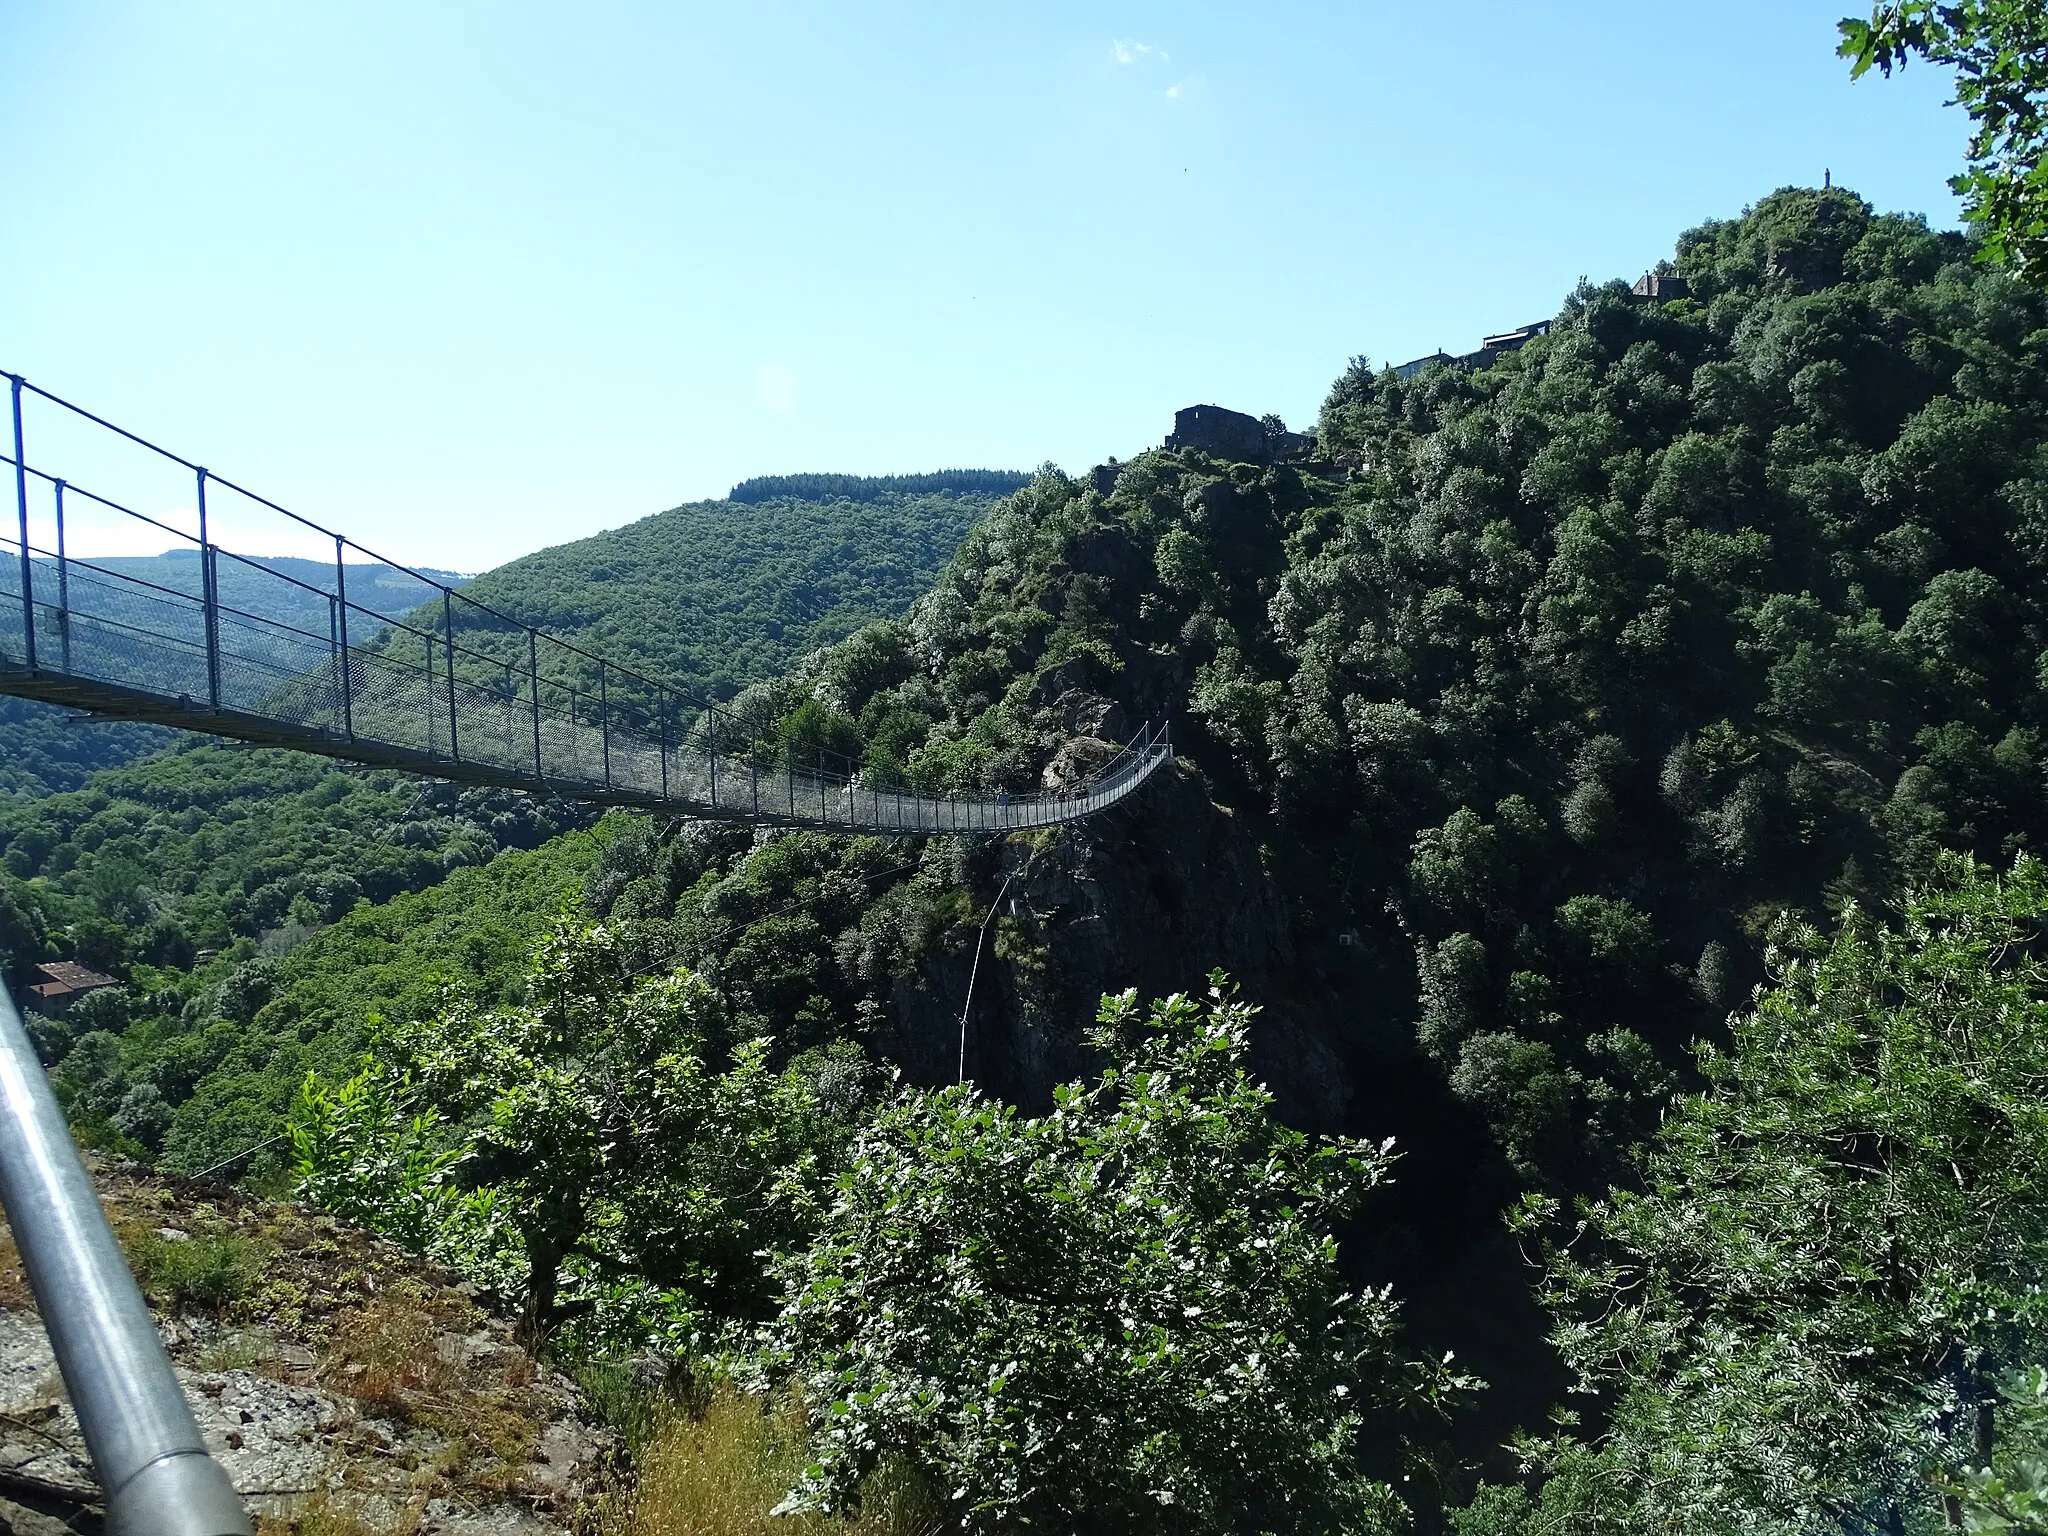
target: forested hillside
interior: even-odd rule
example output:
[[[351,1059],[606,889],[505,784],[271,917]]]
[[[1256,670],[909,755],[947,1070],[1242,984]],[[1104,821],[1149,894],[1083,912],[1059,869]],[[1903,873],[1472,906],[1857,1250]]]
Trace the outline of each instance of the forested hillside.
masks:
[[[255,1144],[304,1070],[290,1153],[309,1195],[500,1288],[567,1349],[666,1352],[688,1378],[798,1394],[804,1450],[762,1502],[828,1513],[859,1499],[955,1499],[958,1529],[1385,1531],[1411,1510],[1464,1531],[1920,1529],[1944,1510],[1934,1482],[2008,1368],[2040,1361],[2038,1154],[2040,866],[1998,882],[1952,855],[2007,865],[2048,838],[2048,302],[1952,236],[1834,189],[1788,189],[1678,240],[1679,299],[1584,284],[1545,334],[1483,368],[1350,369],[1329,393],[1311,457],[1253,465],[1160,448],[1073,479],[1049,468],[981,518],[909,609],[744,681],[732,713],[766,741],[834,748],[930,787],[1019,790],[1076,776],[1145,720],[1170,722],[1183,761],[1111,815],[1027,838],[900,843],[616,817],[193,979],[146,972],[99,1028],[51,1043],[77,1118],[190,1166]],[[581,633],[652,633],[667,536],[654,519],[617,547],[506,568]],[[1530,1267],[1585,1199],[1585,1243]],[[1571,1366],[1586,1420],[1556,1429]],[[85,862],[45,888],[91,895]],[[1871,924],[1923,886],[1894,933]]]
[[[820,483],[758,499],[687,504],[600,535],[536,552],[479,577],[466,588],[468,596],[688,694],[724,698],[751,681],[780,674],[812,648],[838,641],[877,615],[899,613],[924,590],[971,524],[993,501],[990,492],[865,490],[852,477],[793,477]],[[523,666],[525,643],[458,604],[455,621],[466,648]],[[595,690],[596,668],[593,662],[563,679]]]
[[[217,744],[147,727],[65,723],[66,713],[24,705],[13,711],[23,750],[7,759],[22,792],[0,806],[0,944],[9,981],[19,989],[40,960],[76,959],[128,982],[120,994],[96,998],[47,1042],[55,1064],[77,1036],[95,1035],[84,1072],[97,1087],[84,1116],[108,1134],[193,1169],[236,1147],[245,1127],[275,1122],[303,1070],[293,1054],[271,1072],[271,1036],[260,1031],[216,1071],[230,1035],[251,1025],[250,981],[363,903],[378,905],[594,820],[587,808],[505,792],[460,788],[291,753]],[[484,577],[476,591],[491,604],[657,670],[669,661],[698,665],[697,682],[723,690],[768,675],[849,628],[902,608],[929,581],[986,501],[948,494],[905,499],[890,492],[877,501],[782,499],[759,505],[703,503],[524,560]],[[320,1016],[339,1061],[359,1036],[361,1014]],[[213,1083],[174,1129],[171,1116],[211,1071]],[[121,767],[135,747],[185,746]],[[504,964],[516,972],[524,951],[517,945]]]
[[[181,739],[179,732],[127,722],[86,723],[69,710],[29,700],[0,697],[0,796],[30,799],[79,787],[95,769],[119,766]]]
[[[1255,879],[1283,917],[1272,939],[1318,1037],[1342,1058],[1392,1027],[1408,1036],[1529,1180],[1597,1187],[1688,1067],[1687,1048],[1760,978],[1762,934],[1772,915],[1886,898],[1948,846],[2003,860],[2043,837],[2048,482],[2042,461],[2044,312],[2040,297],[1971,260],[1968,244],[1834,190],[1775,194],[1747,216],[1688,232],[1675,257],[1691,298],[1647,303],[1619,283],[1580,289],[1546,335],[1481,372],[1440,366],[1406,382],[1361,361],[1332,390],[1318,432],[1341,480],[1160,450],[1078,481],[1047,473],[981,524],[905,622],[873,627],[761,696],[803,729],[900,759],[924,782],[1024,788],[1074,732],[1171,718],[1186,758],[1257,851]],[[819,997],[849,1026],[862,1004],[886,1009],[917,945],[850,936],[907,931],[866,904],[819,920]],[[1015,967],[1012,1026],[1076,1017],[1057,972]],[[1057,941],[1058,918],[1019,920],[1026,947]],[[1194,913],[1222,900],[1197,886],[1175,897]],[[1113,862],[1142,855],[1091,829]]]
[[[1452,1347],[1492,1383],[1449,1442],[1500,1471],[1509,1430],[1540,1425],[1565,1383],[1545,1352],[1528,1271],[1497,1223],[1519,1189],[1569,1197],[1632,1181],[1635,1150],[1695,1076],[1692,1052],[1764,978],[1765,936],[1783,910],[1819,921],[1893,901],[1951,848],[2003,863],[2044,836],[2046,465],[2041,457],[2048,306],[1953,235],[1871,210],[1846,190],[1792,190],[1682,236],[1672,264],[1691,296],[1646,302],[1619,282],[1580,288],[1545,335],[1480,371],[1439,366],[1407,381],[1360,361],[1333,388],[1316,433],[1335,477],[1160,449],[1075,480],[1047,471],[981,523],[905,621],[875,625],[735,705],[764,731],[832,741],[933,784],[1019,788],[1066,773],[1146,718],[1171,720],[1186,770],[1099,822],[1001,846],[877,844],[667,828],[614,839],[586,897],[642,965],[682,964],[710,987],[733,1038],[765,1030],[784,1060],[847,1037],[926,1084],[951,1082],[958,1051],[979,1085],[1030,1112],[1102,1060],[1084,1030],[1102,991],[1188,987],[1221,964],[1265,1010],[1249,1025],[1250,1058],[1294,1123],[1397,1139],[1405,1154],[1391,1198],[1345,1252],[1353,1280],[1394,1281],[1421,1344]],[[976,927],[1001,890],[972,1006]]]

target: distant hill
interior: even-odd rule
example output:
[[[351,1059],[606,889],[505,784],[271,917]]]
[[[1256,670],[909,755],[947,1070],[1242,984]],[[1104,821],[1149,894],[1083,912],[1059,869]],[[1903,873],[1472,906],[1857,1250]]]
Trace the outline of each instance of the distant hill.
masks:
[[[294,557],[222,557],[217,563],[217,581],[223,606],[323,633],[327,623],[327,595],[336,589],[336,572],[331,563]],[[350,564],[345,572],[350,603],[389,618],[400,617],[426,600],[435,589],[409,572],[383,564]],[[177,549],[152,557],[95,557],[83,563],[181,593],[197,595],[200,589],[200,565],[197,549]],[[462,573],[430,569],[420,573],[432,580],[460,588],[469,578]],[[39,562],[54,569],[54,562]]]
[[[683,689],[721,697],[788,669],[799,657],[878,618],[899,613],[928,586],[977,518],[1028,477],[1005,472],[972,470],[889,477],[803,475],[749,480],[728,500],[685,504],[614,530],[522,557],[474,579],[438,569],[424,574],[464,589],[481,602]],[[127,723],[80,724],[67,710],[0,699],[0,795],[35,797],[82,787],[88,775],[190,737]],[[334,573],[325,562],[281,557],[218,563],[223,604],[317,634],[326,633]],[[397,619],[431,601],[431,587],[389,565],[351,565],[346,569],[350,602]],[[159,556],[97,558],[90,564],[178,592],[198,593],[200,576],[196,551],[172,551]],[[458,606],[455,615],[465,648],[523,664],[524,646],[509,630]],[[440,629],[439,607],[421,615],[426,628]],[[594,668],[572,680],[595,687]]]
[[[975,522],[995,503],[996,494],[952,490],[880,491],[862,497],[788,494],[685,504],[615,530],[523,557],[476,578],[467,589],[470,597],[659,680],[702,695],[729,696],[748,683],[780,675],[807,652],[844,638],[875,618],[899,614],[928,587]],[[457,604],[455,617],[464,647],[523,669],[527,656],[520,636]],[[560,678],[595,688],[595,665]],[[797,482],[852,477],[784,477]],[[1005,491],[1019,477],[1000,476]],[[543,672],[563,673],[543,658]],[[495,671],[472,663],[478,676]]]
[[[878,501],[893,496],[945,493],[990,498],[1011,494],[1030,482],[1030,473],[981,469],[954,469],[921,474],[864,477],[829,473],[755,477],[738,483],[729,494],[730,501],[753,504],[776,499]]]
[[[118,767],[169,744],[191,739],[158,727],[121,722],[86,723],[70,711],[25,700],[0,698],[0,794],[35,797],[76,789],[97,769]],[[319,635],[328,632],[328,598],[336,582],[332,565],[294,557],[219,560],[217,574],[223,606]],[[91,579],[94,568],[173,592],[197,596],[200,589],[200,562],[195,549],[178,549],[154,556],[99,556],[73,563],[72,599],[79,610],[118,618],[123,608],[147,601],[124,582],[103,587]],[[408,573],[383,564],[351,564],[346,573],[350,603],[386,617],[401,616],[425,601],[432,587]],[[55,589],[55,561],[38,561],[38,591]],[[458,587],[468,579],[462,573],[433,570],[423,574]]]

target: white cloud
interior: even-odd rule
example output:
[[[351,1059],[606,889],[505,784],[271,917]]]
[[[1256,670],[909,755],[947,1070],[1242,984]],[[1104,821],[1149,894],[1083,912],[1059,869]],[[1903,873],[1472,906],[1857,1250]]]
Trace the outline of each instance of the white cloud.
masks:
[[[1117,39],[1112,42],[1113,56],[1118,64],[1127,66],[1148,59],[1155,59],[1160,62],[1170,61],[1171,54],[1145,43],[1131,40]]]
[[[800,392],[797,377],[788,367],[775,363],[763,363],[757,368],[755,378],[755,391],[758,402],[770,410],[781,412],[793,409],[798,401]]]
[[[1181,93],[1181,85],[1177,83],[1167,88],[1164,94],[1168,100],[1178,100]]]

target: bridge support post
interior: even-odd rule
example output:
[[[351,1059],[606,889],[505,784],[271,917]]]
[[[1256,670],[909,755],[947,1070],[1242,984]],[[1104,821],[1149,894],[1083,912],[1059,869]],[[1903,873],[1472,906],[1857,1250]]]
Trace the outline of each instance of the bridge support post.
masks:
[[[603,773],[605,786],[608,791],[612,785],[611,773],[607,669],[606,663],[601,657],[599,661],[600,683],[600,720]]]
[[[345,567],[343,558],[344,540],[341,535],[335,535],[335,556],[337,587],[337,615],[339,676],[344,732],[351,741],[354,737],[352,686],[349,651]]]
[[[15,482],[17,497],[19,552],[19,567],[24,635],[24,660],[28,669],[35,670],[37,665],[34,604],[32,586],[32,562],[30,554],[22,402],[23,378],[10,374]]]
[[[532,711],[532,725],[535,771],[537,778],[545,779],[542,745],[539,682],[537,662],[537,633],[529,627],[529,670]]]
[[[216,712],[221,708],[217,578],[213,549],[209,536],[206,492],[208,471],[200,467],[196,472],[202,583],[202,611],[207,661],[209,706]]]
[[[450,742],[450,759],[460,762],[459,741],[457,727],[457,695],[453,662],[452,603],[450,592],[444,587],[442,591],[443,602],[444,644]]]
[[[71,626],[68,602],[68,562],[66,544],[65,500],[66,480],[59,479],[54,482],[54,498],[56,525],[56,547],[59,586],[58,607],[58,629],[60,644],[60,667],[68,673],[71,668]]]
[[[709,751],[710,792],[712,805],[716,809],[718,802],[718,767],[716,743],[717,739],[714,712],[707,707],[705,714],[705,737]]]
[[[657,697],[659,736],[661,792],[664,801],[668,798],[669,790],[668,765],[669,743],[669,708],[665,692]],[[715,772],[713,799],[715,807]]]

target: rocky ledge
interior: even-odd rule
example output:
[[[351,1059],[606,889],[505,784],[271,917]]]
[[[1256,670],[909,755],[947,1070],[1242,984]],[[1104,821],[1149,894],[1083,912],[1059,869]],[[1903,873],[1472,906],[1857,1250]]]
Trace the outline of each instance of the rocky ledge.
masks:
[[[588,1415],[571,1381],[534,1358],[455,1276],[309,1208],[248,1198],[234,1188],[88,1157],[103,1203],[149,1300],[209,1448],[270,1533],[399,1531],[472,1536],[563,1533],[597,1494],[613,1459],[611,1439]],[[0,1527],[23,1536],[94,1535],[100,1527],[98,1497],[79,1432],[10,1235],[0,1226]]]

